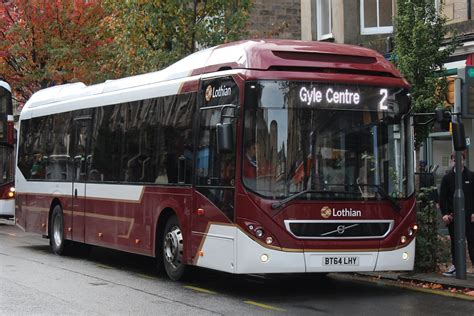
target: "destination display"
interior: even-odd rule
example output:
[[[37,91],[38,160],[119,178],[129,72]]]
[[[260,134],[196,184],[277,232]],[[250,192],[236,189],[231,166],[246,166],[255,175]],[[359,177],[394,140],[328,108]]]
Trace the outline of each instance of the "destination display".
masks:
[[[401,89],[393,89],[377,87],[352,85],[327,84],[315,83],[290,83],[290,89],[293,90],[292,94],[297,94],[296,100],[299,104],[299,106],[321,108],[350,109],[357,109],[373,111],[381,111],[398,112],[399,108],[398,100],[402,99]],[[403,94],[406,96],[406,92]]]
[[[309,108],[322,109],[351,110],[372,111],[394,113],[403,113],[407,111],[409,106],[408,93],[407,89],[348,84],[309,82],[273,81],[261,81],[256,84],[249,85],[260,93],[262,101],[260,106],[264,107],[283,108]]]

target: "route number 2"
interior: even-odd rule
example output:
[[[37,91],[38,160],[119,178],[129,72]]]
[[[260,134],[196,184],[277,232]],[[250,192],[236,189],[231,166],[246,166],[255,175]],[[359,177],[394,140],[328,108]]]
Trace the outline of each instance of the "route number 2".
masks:
[[[380,110],[388,110],[388,106],[384,104],[388,96],[388,90],[386,89],[380,89],[380,95],[382,95],[382,98],[380,102],[379,101],[379,106]]]

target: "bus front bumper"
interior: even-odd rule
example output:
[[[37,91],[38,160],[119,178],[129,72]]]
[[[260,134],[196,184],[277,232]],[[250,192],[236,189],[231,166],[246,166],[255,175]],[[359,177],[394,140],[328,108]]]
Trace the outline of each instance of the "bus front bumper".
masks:
[[[393,271],[412,270],[414,265],[415,245],[415,238],[403,248],[374,251],[352,251],[348,250],[340,251],[336,250],[328,251],[283,250],[266,247],[251,238],[235,226],[226,226],[212,223],[204,239],[196,265],[217,270],[240,274],[261,273],[294,273],[317,272],[323,273],[332,272],[356,272],[379,271]]]
[[[0,217],[5,218],[10,217],[14,217],[15,213],[15,200],[13,199],[3,199],[1,200],[0,201]]]

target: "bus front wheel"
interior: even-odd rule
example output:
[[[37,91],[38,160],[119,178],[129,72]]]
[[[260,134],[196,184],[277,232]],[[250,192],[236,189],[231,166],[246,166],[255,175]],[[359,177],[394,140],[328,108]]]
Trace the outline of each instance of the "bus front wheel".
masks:
[[[63,255],[66,247],[67,242],[64,237],[64,218],[62,210],[60,206],[56,205],[53,210],[51,218],[50,227],[50,245],[53,252],[58,255]]]
[[[184,242],[183,237],[180,226],[178,220],[176,216],[171,216],[168,220],[166,224],[162,240],[163,260],[164,267],[167,274],[169,278],[175,281],[181,279],[184,275],[185,270],[186,266],[183,261],[183,248]]]

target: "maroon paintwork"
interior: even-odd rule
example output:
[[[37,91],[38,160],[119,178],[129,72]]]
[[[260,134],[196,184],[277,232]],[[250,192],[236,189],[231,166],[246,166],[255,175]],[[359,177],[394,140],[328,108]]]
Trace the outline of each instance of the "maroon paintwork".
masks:
[[[246,190],[241,181],[241,158],[243,118],[237,120],[237,151],[235,193],[235,218],[233,223],[208,199],[190,187],[146,186],[141,199],[138,203],[80,198],[73,200],[71,196],[44,196],[24,194],[17,194],[17,223],[27,230],[47,235],[48,219],[53,199],[57,199],[64,209],[66,235],[69,239],[150,256],[155,256],[155,235],[160,215],[164,209],[172,209],[178,216],[185,240],[184,258],[187,263],[193,263],[200,250],[204,234],[211,222],[234,225],[264,246],[288,251],[303,250],[362,250],[393,249],[399,247],[400,238],[415,222],[415,201],[414,196],[400,202],[402,210],[396,211],[388,201],[372,201],[368,202],[354,201],[305,201],[295,200],[278,210],[272,210],[271,205],[274,201],[262,199]],[[240,69],[233,77],[239,88],[243,107],[245,81],[261,79],[318,81],[409,88],[407,81],[403,79],[395,68],[378,53],[361,47],[328,43],[280,40],[253,40],[227,44],[215,47],[208,59],[190,69],[190,76],[215,72],[215,77],[219,76],[219,70]],[[320,220],[322,206],[339,208],[348,207],[362,211],[362,219],[394,219],[394,229],[385,239],[332,241],[322,240],[298,240],[286,231],[283,220],[290,219]],[[267,246],[246,227],[250,223],[263,228],[267,236],[272,236],[274,241],[271,246]],[[180,93],[198,91],[199,81],[182,82]]]
[[[12,181],[0,185],[0,199],[6,199],[4,200],[11,199],[13,198],[11,197],[9,197],[8,194],[10,192],[10,188],[13,187],[14,187],[14,182]]]

